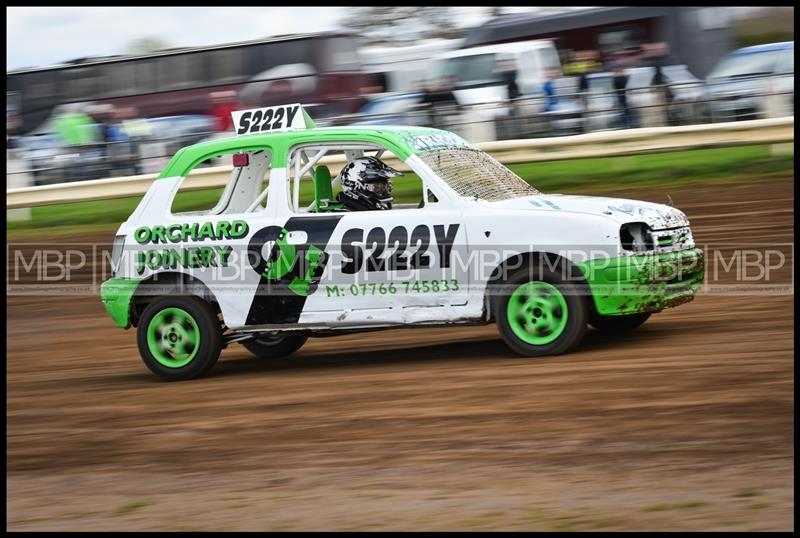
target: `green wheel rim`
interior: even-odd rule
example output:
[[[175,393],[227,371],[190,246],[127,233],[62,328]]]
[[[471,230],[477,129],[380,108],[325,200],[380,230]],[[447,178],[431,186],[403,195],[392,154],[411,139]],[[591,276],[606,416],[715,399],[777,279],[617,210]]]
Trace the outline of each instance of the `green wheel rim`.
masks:
[[[200,344],[200,331],[198,325],[191,315],[181,308],[167,308],[157,313],[149,323],[147,331],[147,340],[149,349],[154,358],[162,365],[171,368],[180,368],[191,362],[197,354]]]
[[[541,281],[532,281],[519,286],[510,297],[507,307],[507,318],[510,326],[515,335],[523,341],[532,345],[545,345],[554,341],[562,334],[566,327],[568,318],[568,309],[566,301],[562,293],[554,285]]]

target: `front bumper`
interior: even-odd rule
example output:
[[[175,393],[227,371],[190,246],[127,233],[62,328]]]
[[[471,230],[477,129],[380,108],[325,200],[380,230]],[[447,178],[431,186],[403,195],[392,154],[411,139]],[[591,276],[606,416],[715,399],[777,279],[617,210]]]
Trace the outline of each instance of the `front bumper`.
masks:
[[[679,251],[590,260],[578,265],[590,287],[597,312],[602,315],[617,315],[646,312],[653,313],[691,301],[702,284],[704,273],[704,253],[700,248]]]
[[[104,282],[101,286],[100,290],[101,300],[103,305],[117,327],[126,328],[130,327],[130,318],[131,300],[140,281],[136,279],[118,278],[113,278]]]

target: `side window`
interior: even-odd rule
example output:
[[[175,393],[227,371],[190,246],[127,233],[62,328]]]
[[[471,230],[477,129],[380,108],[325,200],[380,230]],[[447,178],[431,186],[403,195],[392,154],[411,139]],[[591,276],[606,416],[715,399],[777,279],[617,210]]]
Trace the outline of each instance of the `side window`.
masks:
[[[205,55],[201,53],[194,53],[192,54],[183,54],[169,55],[161,57],[157,60],[157,65],[158,85],[160,90],[164,90],[188,88],[207,83]]]
[[[232,152],[214,155],[191,170],[182,181],[172,203],[171,210],[172,214],[191,215],[210,215],[233,214],[263,210],[266,206],[266,197],[272,154],[268,149],[245,152]],[[224,188],[198,190],[203,184],[213,180],[216,172],[207,168],[207,164],[221,165],[232,164],[233,168]]]
[[[395,169],[405,168],[401,160],[387,149],[371,144],[334,144],[329,145],[312,145],[295,148],[290,153],[289,182],[289,190],[294,212],[303,213],[316,213],[358,211],[380,211],[385,210],[378,207],[349,205],[345,203],[342,182],[343,173],[349,164],[363,157],[376,157],[386,165]],[[427,194],[423,182],[414,171],[398,170],[403,173],[399,176],[390,177],[391,192],[383,197],[391,196],[391,210],[397,210],[421,208],[437,199],[431,192]]]
[[[246,78],[245,59],[245,53],[243,49],[239,48],[231,48],[212,51],[208,52],[209,80],[210,84],[219,84],[239,82]]]

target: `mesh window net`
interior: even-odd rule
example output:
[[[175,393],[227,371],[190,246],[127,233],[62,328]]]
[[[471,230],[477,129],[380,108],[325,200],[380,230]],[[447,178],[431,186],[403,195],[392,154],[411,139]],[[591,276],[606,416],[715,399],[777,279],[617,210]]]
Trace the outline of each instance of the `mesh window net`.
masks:
[[[449,148],[417,153],[419,158],[450,186],[458,194],[465,197],[482,199],[488,201],[499,201],[514,198],[542,194],[489,155],[479,150],[464,148]]]

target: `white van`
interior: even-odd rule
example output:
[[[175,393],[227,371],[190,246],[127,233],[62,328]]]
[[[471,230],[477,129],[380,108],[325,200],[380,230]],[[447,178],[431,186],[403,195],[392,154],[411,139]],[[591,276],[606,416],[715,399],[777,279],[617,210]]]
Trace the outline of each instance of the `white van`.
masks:
[[[385,92],[406,92],[419,91],[420,87],[430,75],[431,64],[436,56],[459,47],[463,43],[463,39],[434,39],[420,42],[414,45],[401,47],[366,47],[359,49],[359,55],[362,61],[362,72],[369,74],[383,74],[386,82]]]
[[[457,80],[455,95],[461,105],[467,105],[505,102],[508,98],[508,90],[499,67],[509,61],[513,62],[517,73],[516,82],[520,92],[523,96],[543,94],[543,84],[547,81],[547,75],[552,69],[562,75],[561,63],[554,43],[549,40],[531,40],[468,48],[451,51],[439,56],[438,74],[440,78],[455,76]]]

